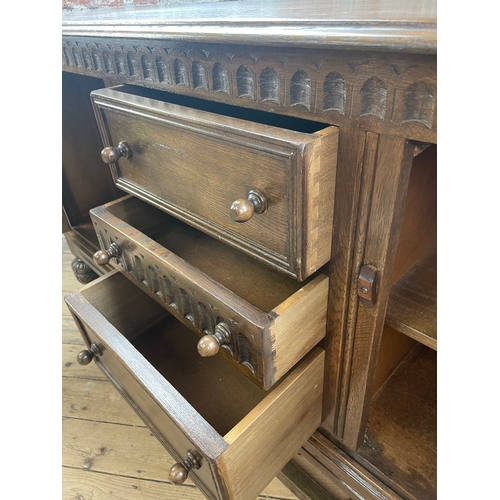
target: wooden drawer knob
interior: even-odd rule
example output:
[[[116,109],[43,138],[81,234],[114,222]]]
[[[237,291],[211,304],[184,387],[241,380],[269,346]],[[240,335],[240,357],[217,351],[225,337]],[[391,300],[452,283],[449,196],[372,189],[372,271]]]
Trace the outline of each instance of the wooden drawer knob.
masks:
[[[187,452],[187,458],[181,463],[177,463],[172,466],[170,470],[169,477],[170,481],[175,484],[179,485],[183,484],[186,480],[191,469],[199,469],[200,467],[199,461],[194,456],[191,452]]]
[[[100,355],[101,353],[99,348],[97,344],[96,343],[92,343],[89,350],[84,350],[78,353],[77,358],[77,362],[81,365],[88,365],[96,355]]]
[[[221,322],[216,325],[214,334],[209,333],[200,339],[197,345],[198,353],[203,357],[210,357],[216,355],[222,345],[226,345],[230,343],[231,337],[230,331],[228,327],[225,323]]]
[[[117,244],[113,242],[107,250],[99,250],[93,255],[93,259],[95,263],[101,266],[108,264],[111,258],[115,258],[120,257],[121,253],[120,249]]]
[[[245,222],[251,219],[254,213],[261,214],[267,210],[267,201],[263,194],[255,188],[254,190],[249,191],[246,199],[240,199],[233,202],[230,209],[232,219],[237,222]]]
[[[126,142],[121,141],[116,148],[112,146],[104,148],[101,153],[101,157],[104,162],[108,164],[114,163],[118,161],[118,159],[122,157],[127,159],[132,157],[132,152],[130,148]]]

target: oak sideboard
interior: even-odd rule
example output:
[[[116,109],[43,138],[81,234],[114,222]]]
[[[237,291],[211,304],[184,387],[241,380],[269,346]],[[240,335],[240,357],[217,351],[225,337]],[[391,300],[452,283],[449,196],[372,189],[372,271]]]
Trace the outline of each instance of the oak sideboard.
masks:
[[[320,0],[313,2],[254,0],[64,11],[62,29],[63,233],[75,258],[71,266],[82,288],[64,298],[87,346],[77,355],[79,364],[96,363],[177,462],[168,475],[173,483],[182,484],[188,476],[208,499],[253,500],[276,475],[301,499],[431,500],[437,497],[436,175],[437,165],[436,4],[386,0],[375,4]]]

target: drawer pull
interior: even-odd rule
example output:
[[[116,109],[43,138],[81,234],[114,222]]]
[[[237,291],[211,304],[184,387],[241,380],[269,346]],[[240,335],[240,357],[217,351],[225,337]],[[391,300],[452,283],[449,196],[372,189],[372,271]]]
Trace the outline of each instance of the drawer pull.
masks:
[[[102,160],[106,163],[109,164],[117,162],[120,157],[128,159],[132,157],[132,152],[130,148],[126,142],[121,141],[116,148],[112,146],[107,147],[102,150],[101,155]]]
[[[214,334],[209,333],[200,339],[197,345],[198,353],[203,357],[210,357],[216,355],[222,345],[226,345],[230,343],[231,337],[230,331],[228,327],[225,323],[221,322],[216,325]]]
[[[121,253],[120,249],[117,244],[113,242],[107,250],[100,250],[96,252],[93,256],[95,263],[101,266],[108,264],[111,258],[115,258],[120,257]]]
[[[89,350],[84,350],[78,353],[77,358],[77,362],[81,365],[88,365],[96,355],[98,355],[97,356],[101,354],[100,350],[97,344],[96,343],[92,343]]]
[[[256,189],[253,189],[247,193],[247,199],[240,199],[233,202],[230,209],[232,219],[237,222],[245,222],[251,219],[254,213],[261,214],[267,210],[267,201],[263,194]]]
[[[191,452],[187,452],[187,458],[181,463],[177,463],[172,466],[170,470],[169,477],[170,481],[175,484],[179,485],[183,484],[186,480],[191,469],[199,469],[200,467],[199,461],[196,458]]]

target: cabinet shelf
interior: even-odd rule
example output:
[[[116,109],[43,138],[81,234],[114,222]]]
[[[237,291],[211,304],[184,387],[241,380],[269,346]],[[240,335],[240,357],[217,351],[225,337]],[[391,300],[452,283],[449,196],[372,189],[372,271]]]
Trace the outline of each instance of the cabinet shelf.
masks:
[[[378,471],[387,477],[412,497],[422,500],[430,500],[436,497],[437,467],[436,445],[437,441],[437,353],[422,345],[417,345],[407,358],[403,360],[391,376],[372,399],[365,441],[357,452]]]
[[[392,286],[385,321],[387,325],[437,351],[437,295],[436,291],[437,275],[437,266],[436,249],[433,249],[404,275]]]

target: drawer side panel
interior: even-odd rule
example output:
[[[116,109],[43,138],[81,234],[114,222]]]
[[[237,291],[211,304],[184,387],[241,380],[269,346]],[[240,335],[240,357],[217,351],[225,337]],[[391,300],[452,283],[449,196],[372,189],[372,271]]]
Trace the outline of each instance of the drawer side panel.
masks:
[[[229,446],[217,461],[223,480],[228,488],[231,500],[253,500],[289,461],[321,423],[321,414],[324,364],[324,351],[320,348],[316,348],[293,373],[224,437]]]

